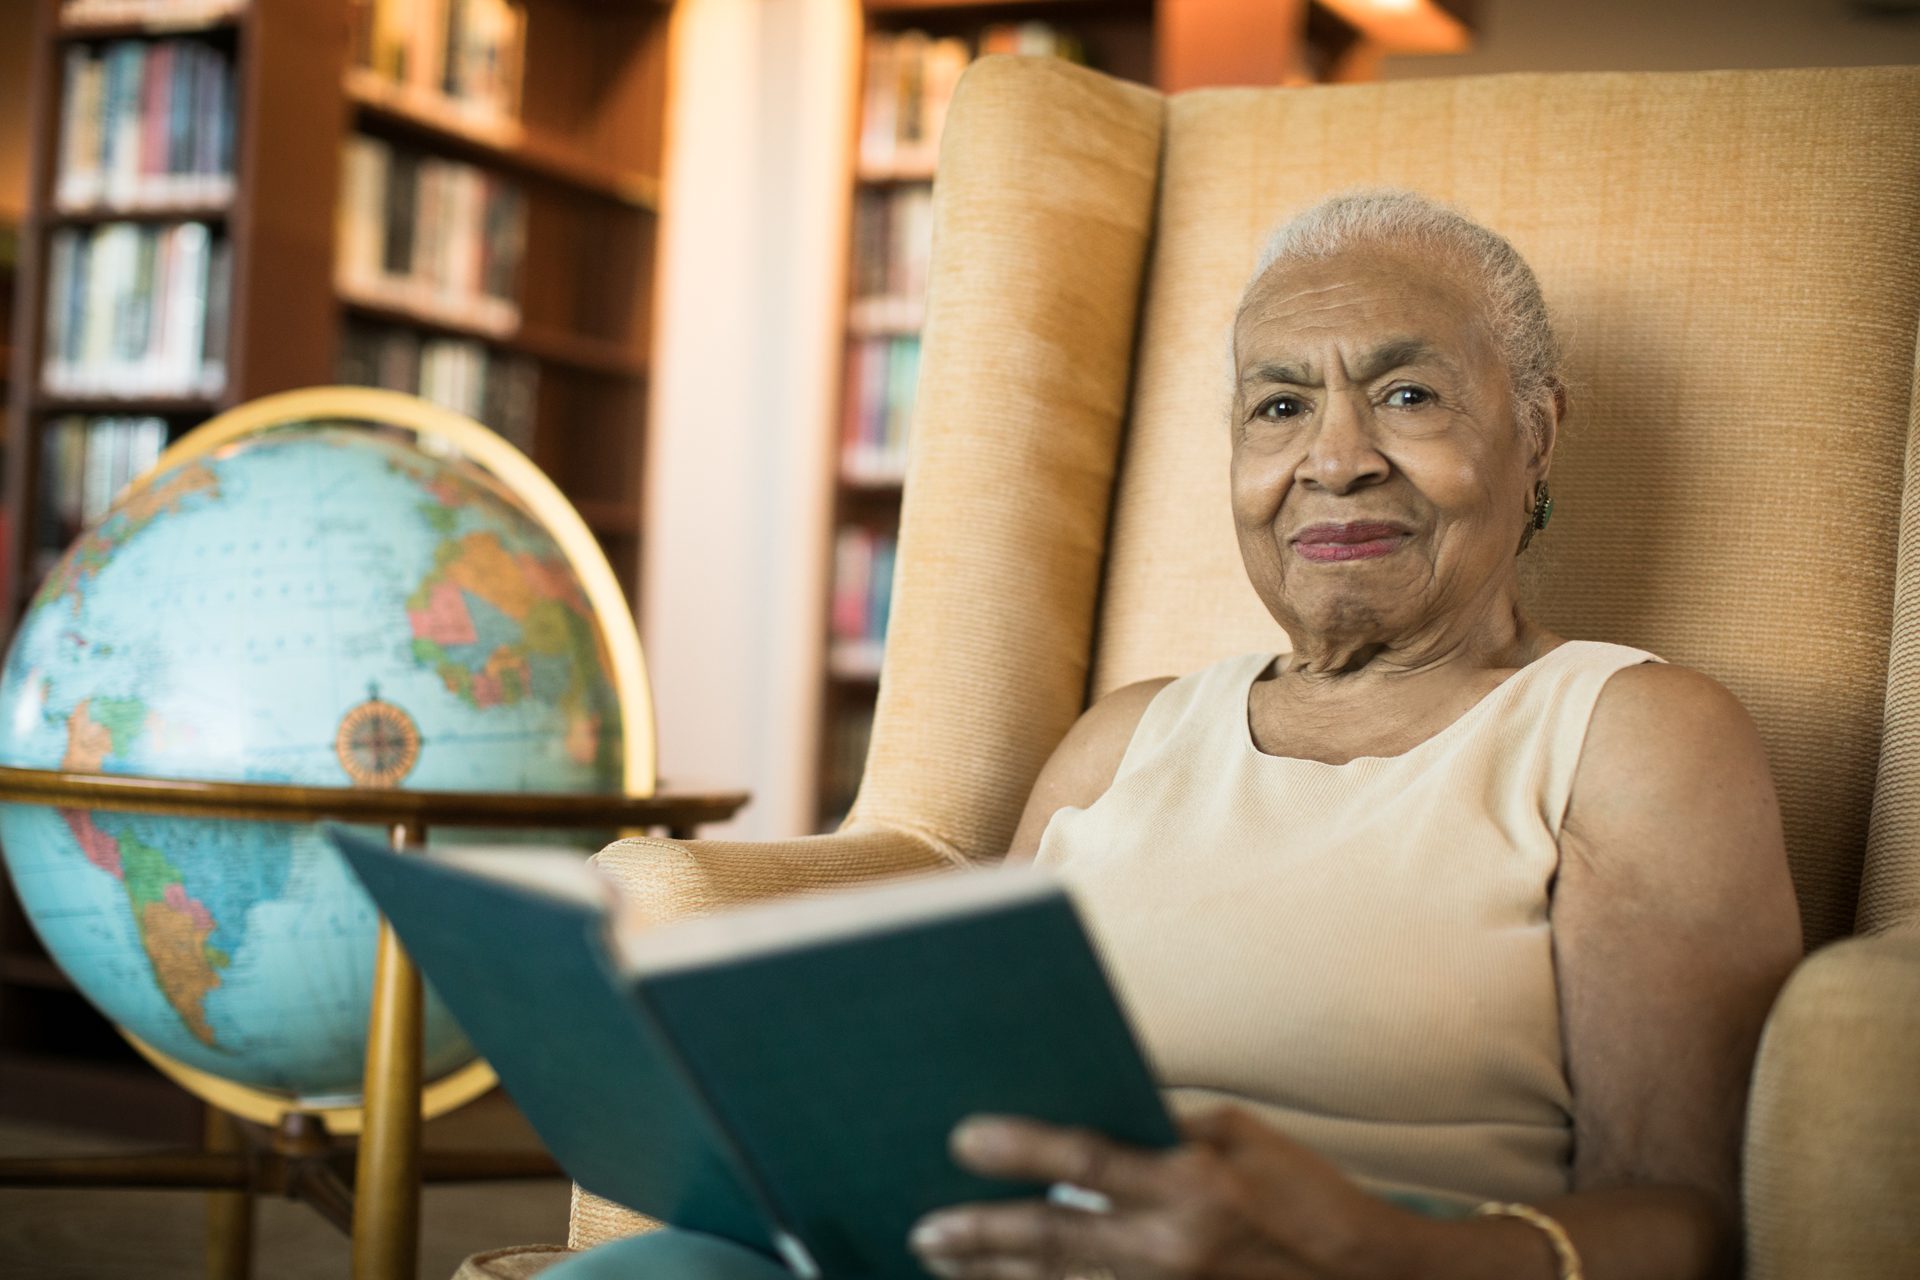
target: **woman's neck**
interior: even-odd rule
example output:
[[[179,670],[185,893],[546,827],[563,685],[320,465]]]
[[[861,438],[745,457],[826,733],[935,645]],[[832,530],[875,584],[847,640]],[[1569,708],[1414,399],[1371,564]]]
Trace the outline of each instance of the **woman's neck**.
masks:
[[[1351,685],[1452,671],[1459,674],[1524,665],[1545,648],[1546,633],[1524,615],[1515,598],[1502,592],[1502,597],[1467,615],[1455,612],[1401,635],[1385,636],[1373,628],[1337,628],[1317,633],[1304,627],[1292,634],[1295,650],[1281,659],[1279,673],[1296,678],[1302,685]]]

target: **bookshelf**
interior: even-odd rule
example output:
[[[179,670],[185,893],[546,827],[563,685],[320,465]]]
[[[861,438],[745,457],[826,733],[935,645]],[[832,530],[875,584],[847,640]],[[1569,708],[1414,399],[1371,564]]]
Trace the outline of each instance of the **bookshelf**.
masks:
[[[0,630],[10,631],[52,560],[146,458],[216,412],[273,391],[363,381],[421,393],[478,416],[520,444],[578,508],[636,600],[669,4],[569,0],[35,0],[30,30],[29,167],[5,355],[4,555],[0,557]],[[46,960],[0,881],[0,1051],[112,1057],[114,1040]],[[415,185],[363,189],[354,154],[402,155]],[[163,282],[188,281],[178,297]]]

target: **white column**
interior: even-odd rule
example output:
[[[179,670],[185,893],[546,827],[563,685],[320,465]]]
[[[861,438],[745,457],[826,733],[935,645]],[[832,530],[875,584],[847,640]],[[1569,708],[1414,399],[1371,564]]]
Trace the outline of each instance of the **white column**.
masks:
[[[847,230],[858,18],[856,0],[681,0],[673,26],[642,574],[643,635],[658,714],[662,777],[670,781],[747,787],[755,799],[738,821],[712,833],[762,839],[803,833],[813,788],[826,587],[825,575]]]

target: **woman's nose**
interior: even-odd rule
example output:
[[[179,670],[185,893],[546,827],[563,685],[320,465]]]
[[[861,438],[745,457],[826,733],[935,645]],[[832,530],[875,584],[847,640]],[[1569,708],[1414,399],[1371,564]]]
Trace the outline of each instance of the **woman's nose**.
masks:
[[[1304,483],[1339,495],[1385,478],[1390,467],[1374,443],[1370,407],[1365,400],[1346,395],[1329,395],[1295,478]]]

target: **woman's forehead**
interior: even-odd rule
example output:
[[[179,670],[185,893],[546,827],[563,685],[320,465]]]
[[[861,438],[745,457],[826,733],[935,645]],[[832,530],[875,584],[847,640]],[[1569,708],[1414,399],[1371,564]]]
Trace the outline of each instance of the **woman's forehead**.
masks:
[[[1374,364],[1370,356],[1384,350],[1438,356],[1459,364],[1495,359],[1482,294],[1467,273],[1445,258],[1422,257],[1396,248],[1371,247],[1321,259],[1276,263],[1249,288],[1235,323],[1236,362],[1312,363],[1316,351],[1332,346]]]

